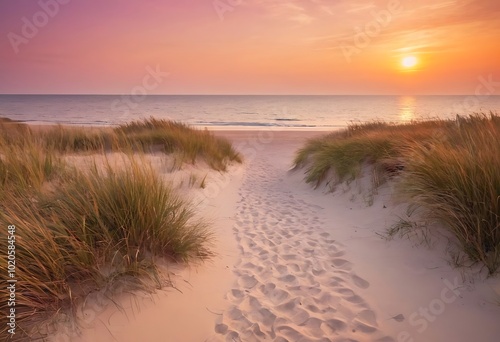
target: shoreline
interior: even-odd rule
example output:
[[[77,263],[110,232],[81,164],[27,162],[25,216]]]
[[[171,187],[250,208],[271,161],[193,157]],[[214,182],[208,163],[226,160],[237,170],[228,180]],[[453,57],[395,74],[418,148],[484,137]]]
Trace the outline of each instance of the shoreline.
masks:
[[[242,126],[234,125],[222,125],[218,126],[196,125],[179,121],[185,124],[192,128],[200,130],[206,130],[215,132],[224,131],[248,131],[252,132],[259,131],[274,131],[279,132],[283,131],[302,132],[330,132],[346,128],[348,126],[322,127],[316,126],[312,127],[290,126],[259,125],[252,126],[240,125]],[[25,124],[35,128],[39,126],[44,127],[56,126],[61,125],[65,127],[83,128],[104,129],[114,128],[119,126],[119,124],[105,124],[107,125],[83,124],[57,123],[51,122],[25,121],[16,121],[14,120],[11,122],[16,123]]]

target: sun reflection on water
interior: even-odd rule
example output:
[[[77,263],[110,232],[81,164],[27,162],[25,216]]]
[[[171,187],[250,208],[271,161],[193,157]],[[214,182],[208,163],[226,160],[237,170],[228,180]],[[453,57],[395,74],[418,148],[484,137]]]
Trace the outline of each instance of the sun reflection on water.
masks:
[[[415,119],[416,99],[415,97],[411,96],[401,96],[399,99],[399,120],[407,122],[408,121]]]

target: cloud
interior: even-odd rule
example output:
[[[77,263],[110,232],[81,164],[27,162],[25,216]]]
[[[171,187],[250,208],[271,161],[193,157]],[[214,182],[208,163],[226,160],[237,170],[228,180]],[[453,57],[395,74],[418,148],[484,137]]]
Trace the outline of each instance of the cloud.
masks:
[[[286,1],[274,0],[247,0],[246,3],[248,6],[255,7],[260,9],[269,16],[275,19],[289,21],[305,25],[324,18],[326,17],[330,17],[336,13],[335,8],[337,2],[321,0],[290,0]]]
[[[391,16],[389,23],[381,26],[380,32],[370,39],[370,48],[387,47],[391,50],[396,51],[394,47],[401,46],[406,48],[413,47],[414,51],[428,52],[446,50],[454,46],[461,47],[463,39],[472,39],[473,35],[498,36],[500,32],[500,0],[443,0],[438,2],[429,0],[424,0],[417,3],[401,2],[402,10]],[[388,1],[360,1],[353,3],[343,0],[336,4],[344,11],[336,14],[338,18],[337,23],[327,32],[320,32],[316,35],[312,35],[307,39],[315,49],[329,50],[339,46],[352,43],[356,34],[365,29],[366,25],[376,22],[375,13],[388,10]]]
[[[375,4],[372,2],[367,2],[369,3],[365,3],[349,4],[349,5],[351,8],[345,12],[350,13],[365,11],[376,8]]]

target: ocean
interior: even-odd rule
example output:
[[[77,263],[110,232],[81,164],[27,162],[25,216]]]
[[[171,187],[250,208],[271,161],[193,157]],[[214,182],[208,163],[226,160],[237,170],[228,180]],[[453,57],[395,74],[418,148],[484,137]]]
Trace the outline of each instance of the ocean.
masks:
[[[466,115],[475,112],[500,112],[500,96],[270,96],[250,95],[246,96],[232,95],[151,95],[143,96],[121,95],[0,95],[0,116],[35,124],[54,124],[111,126],[151,116],[179,121],[198,127],[252,128],[273,127],[281,129],[332,129],[344,127],[351,122],[364,122],[376,120],[382,120],[390,122],[407,122],[413,120],[432,118],[455,118],[457,114]]]

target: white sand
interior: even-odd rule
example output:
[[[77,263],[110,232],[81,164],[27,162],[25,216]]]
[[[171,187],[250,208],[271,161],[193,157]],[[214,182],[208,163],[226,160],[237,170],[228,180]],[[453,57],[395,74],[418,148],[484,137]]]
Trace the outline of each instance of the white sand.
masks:
[[[75,341],[306,341],[498,341],[500,337],[500,278],[486,279],[481,275],[451,268],[445,253],[446,240],[438,237],[433,247],[415,246],[415,241],[402,239],[386,242],[376,233],[382,233],[404,213],[404,207],[392,203],[389,186],[381,189],[372,206],[367,205],[370,199],[366,191],[358,191],[357,185],[344,193],[326,194],[303,183],[301,172],[288,173],[294,153],[315,132],[241,132],[217,132],[232,139],[247,158],[245,166],[233,168],[226,176],[210,175],[208,186],[203,192],[209,200],[202,207],[203,214],[213,218],[218,241],[215,249],[219,254],[213,261],[194,268],[175,271],[172,279],[182,293],[168,288],[153,295],[153,299],[125,296],[118,301],[125,309],[120,312],[111,304],[104,310],[94,310],[81,337],[69,339]]]

